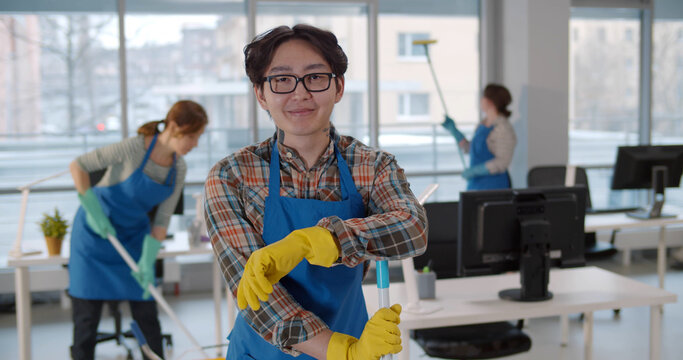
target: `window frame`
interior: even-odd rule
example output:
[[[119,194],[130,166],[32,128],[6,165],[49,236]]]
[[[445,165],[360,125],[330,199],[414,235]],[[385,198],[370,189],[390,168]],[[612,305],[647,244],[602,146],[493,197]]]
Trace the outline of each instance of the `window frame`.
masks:
[[[404,32],[400,32],[398,35],[398,54],[396,55],[398,60],[404,62],[427,62],[427,57],[424,51],[417,51],[421,53],[416,53],[415,49],[425,49],[419,45],[413,45],[413,41],[418,40],[425,40],[430,38],[430,33]],[[400,53],[402,48],[405,53]]]

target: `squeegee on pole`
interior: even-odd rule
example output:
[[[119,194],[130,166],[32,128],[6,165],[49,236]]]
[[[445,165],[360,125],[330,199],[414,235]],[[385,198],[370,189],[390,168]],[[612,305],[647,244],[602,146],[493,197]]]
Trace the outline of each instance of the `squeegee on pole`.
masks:
[[[437,79],[436,75],[431,59],[428,46],[437,42],[437,40],[431,39],[426,40],[415,40],[411,43],[414,45],[422,45],[424,48],[425,54],[432,77],[444,111],[445,115],[450,117],[442,91]],[[461,161],[464,169],[468,168],[465,161],[464,156],[460,147],[456,142],[456,146]]]

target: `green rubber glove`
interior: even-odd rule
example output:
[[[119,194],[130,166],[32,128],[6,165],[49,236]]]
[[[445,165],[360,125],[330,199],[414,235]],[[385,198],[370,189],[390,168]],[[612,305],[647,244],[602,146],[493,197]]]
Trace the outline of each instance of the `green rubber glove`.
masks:
[[[149,284],[154,284],[155,276],[155,264],[157,255],[161,247],[161,242],[148,234],[145,237],[143,243],[143,247],[141,256],[137,264],[139,269],[139,272],[130,272],[144,290],[143,299],[148,299],[150,295],[148,287]]]
[[[237,297],[238,307],[244,310],[248,306],[255,310],[260,308],[260,301],[266,301],[273,290],[273,285],[292,270],[305,258],[310,264],[329,267],[339,258],[339,250],[331,233],[323,227],[315,226],[293,231],[283,239],[253,252],[247,262],[241,279],[238,286]]]
[[[489,171],[486,167],[484,163],[483,163],[472,167],[471,167],[465,170],[462,174],[463,177],[468,180],[474,177],[482,176],[486,175],[490,175]]]
[[[465,137],[463,133],[458,130],[453,119],[446,115],[444,121],[441,125],[455,137],[457,143],[460,143]]]
[[[105,214],[97,197],[90,187],[82,196],[79,192],[78,197],[81,204],[86,213],[86,222],[91,229],[101,237],[106,239],[109,234],[116,236],[116,232],[108,217]]]
[[[390,354],[396,354],[402,350],[401,341],[401,334],[399,328],[401,307],[398,303],[388,308],[383,308],[376,312],[371,319],[368,320],[361,335],[360,340],[345,334],[334,332],[328,344],[327,355],[327,360],[364,360],[369,359],[376,360],[385,355]]]

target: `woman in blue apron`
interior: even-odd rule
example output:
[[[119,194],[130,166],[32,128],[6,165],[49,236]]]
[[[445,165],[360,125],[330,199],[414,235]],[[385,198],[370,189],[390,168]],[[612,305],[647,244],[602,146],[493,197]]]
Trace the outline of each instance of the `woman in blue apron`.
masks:
[[[154,264],[171,215],[181,193],[187,167],[182,157],[195,147],[208,121],[205,111],[200,105],[191,101],[179,101],[173,105],[164,120],[150,122],[138,128],[138,136],[101,148],[80,156],[71,163],[70,168],[81,204],[73,222],[69,268],[70,283],[69,290],[72,300],[74,331],[71,351],[73,359],[94,359],[97,329],[104,301],[128,300],[133,317],[138,323],[153,351],[163,356],[162,340],[156,305],[145,289],[154,282]],[[139,272],[132,274],[129,267],[107,239],[107,235],[114,235],[134,259],[138,259]],[[106,168],[104,176],[95,187],[90,182],[89,173]],[[155,216],[152,220],[148,214],[156,207]],[[157,128],[165,124],[162,132]]]
[[[485,116],[477,127],[470,143],[457,128],[454,121],[448,115],[442,124],[455,138],[458,146],[465,152],[470,154],[470,167],[464,170],[462,175],[467,181],[467,190],[477,190],[511,188],[510,176],[507,169],[511,163],[516,141],[514,130],[508,120],[511,114],[507,107],[512,101],[510,93],[505,87],[495,84],[488,84],[485,89],[481,101],[481,109]]]
[[[351,137],[338,135],[329,120],[333,107],[342,97],[347,59],[332,33],[311,26],[297,25],[292,28],[281,26],[258,36],[245,49],[245,65],[259,103],[270,115],[277,128],[275,136],[260,143],[248,146],[220,161],[209,173],[205,187],[207,228],[225,279],[241,310],[229,336],[227,359],[250,359],[269,360],[300,359],[378,359],[383,355],[400,351],[399,306],[381,309],[369,319],[361,287],[368,260],[404,258],[421,254],[426,246],[424,209],[418,204],[393,156],[366,146]]]

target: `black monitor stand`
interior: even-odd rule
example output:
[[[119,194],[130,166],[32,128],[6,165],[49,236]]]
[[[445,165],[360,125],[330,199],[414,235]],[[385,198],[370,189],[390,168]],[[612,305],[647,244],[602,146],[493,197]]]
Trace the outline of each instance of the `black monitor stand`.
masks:
[[[545,220],[537,218],[530,219],[522,217],[520,219],[520,279],[522,287],[517,289],[507,289],[499,292],[500,299],[527,302],[541,301],[551,299],[554,295],[548,290],[550,263],[550,223]]]
[[[665,166],[654,166],[652,169],[652,180],[653,200],[651,205],[643,211],[629,212],[628,211],[627,216],[640,219],[665,218],[672,218],[677,216],[673,214],[664,214],[661,212],[665,201],[665,195],[666,179],[668,178],[667,167]]]

